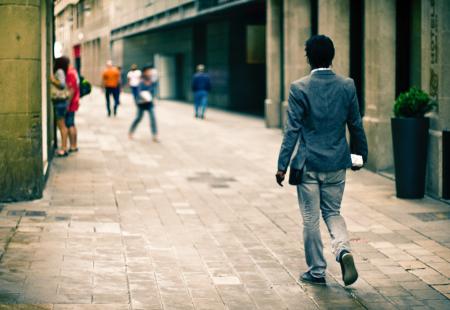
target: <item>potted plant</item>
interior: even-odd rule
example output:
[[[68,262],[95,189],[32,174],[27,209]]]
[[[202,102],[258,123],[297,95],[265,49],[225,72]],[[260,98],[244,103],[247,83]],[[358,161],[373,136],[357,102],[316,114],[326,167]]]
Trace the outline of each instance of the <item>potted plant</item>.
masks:
[[[398,96],[394,105],[394,116],[391,120],[394,156],[395,171],[396,189],[397,197],[402,198],[416,199],[424,197],[427,155],[429,120],[425,115],[433,109],[435,104],[426,92],[414,87]]]

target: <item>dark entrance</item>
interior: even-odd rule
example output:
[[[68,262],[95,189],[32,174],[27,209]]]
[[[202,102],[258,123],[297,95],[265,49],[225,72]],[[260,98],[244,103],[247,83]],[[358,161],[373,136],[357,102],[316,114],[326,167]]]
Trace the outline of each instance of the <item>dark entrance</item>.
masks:
[[[210,75],[212,84],[212,90],[209,97],[209,105],[217,107],[262,116],[264,115],[264,104],[266,88],[266,30],[265,3],[261,1],[255,1],[240,5],[232,6],[226,9],[200,17],[193,26],[193,71],[197,64],[205,64],[207,70]],[[218,1],[207,2],[212,5]]]
[[[230,62],[229,67],[230,77],[229,81],[230,85],[230,109],[263,116],[264,114],[264,102],[266,95],[266,33],[265,6],[255,2],[255,4],[244,9],[236,10],[235,14],[230,21],[230,45],[229,56]]]
[[[396,20],[396,96],[405,91],[410,87],[410,81],[411,41],[411,22],[412,8],[410,0],[397,0],[396,15],[397,13]]]
[[[350,3],[350,75],[354,80],[361,112],[362,117],[365,113],[364,92],[363,94],[364,86],[364,0],[351,0]]]
[[[421,0],[397,0],[396,33],[396,97],[402,92],[406,91],[412,86],[421,87],[421,11]]]

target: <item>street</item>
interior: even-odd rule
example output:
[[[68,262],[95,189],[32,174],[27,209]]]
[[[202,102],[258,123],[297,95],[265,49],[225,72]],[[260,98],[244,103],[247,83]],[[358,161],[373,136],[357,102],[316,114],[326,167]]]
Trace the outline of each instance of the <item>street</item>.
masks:
[[[450,309],[450,205],[428,198],[417,200],[400,200],[395,197],[394,182],[370,171],[348,172],[342,212],[347,222],[360,279],[353,285],[346,288],[342,284],[340,267],[332,255],[328,233],[322,221],[321,226],[328,266],[327,287],[298,283],[298,276],[306,270],[303,249],[302,229],[295,188],[286,184],[282,188],[275,183],[276,161],[282,136],[280,129],[266,129],[262,118],[209,109],[204,121],[193,118],[192,104],[166,101],[158,102],[155,108],[161,143],[152,143],[147,113],[137,130],[133,140],[128,139],[128,129],[135,114],[135,107],[129,94],[123,94],[117,118],[107,118],[102,93],[96,88],[91,95],[83,99],[76,121],[79,130],[80,152],[53,161],[43,198],[35,201],[0,205],[0,309],[15,309],[12,304],[30,305],[19,309],[389,309]]]

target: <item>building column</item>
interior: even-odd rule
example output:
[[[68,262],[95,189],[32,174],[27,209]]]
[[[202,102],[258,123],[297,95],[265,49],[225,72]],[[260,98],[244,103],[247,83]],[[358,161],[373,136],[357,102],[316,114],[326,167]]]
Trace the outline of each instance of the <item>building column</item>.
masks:
[[[284,17],[284,42],[283,47],[284,51],[284,100],[282,110],[282,125],[284,125],[286,118],[286,110],[290,84],[294,81],[310,73],[310,67],[306,60],[304,48],[305,42],[311,35],[311,0],[285,0],[284,3],[283,13]]]
[[[41,14],[40,1],[31,1],[11,0],[0,6],[0,27],[3,31],[0,37],[0,46],[5,47],[0,49],[0,72],[7,73],[0,75],[0,83],[2,91],[0,93],[0,185],[0,201],[12,201],[37,198],[41,196],[44,182],[43,173],[42,143],[41,60]]]
[[[365,0],[365,36],[364,40],[365,60],[364,76],[365,84],[364,97],[365,95],[366,112],[363,120],[367,136],[369,149],[368,164],[368,168],[377,171],[392,168],[393,164],[393,155],[390,119],[393,114],[392,110],[395,99],[396,75],[396,2],[391,0]]]
[[[283,0],[268,0],[266,6],[267,13],[266,38],[266,76],[267,80],[266,85],[266,91],[267,97],[265,101],[265,118],[267,127],[281,127],[281,108],[283,80],[282,55],[282,7]]]
[[[337,73],[349,77],[350,69],[350,1],[349,0],[319,0],[318,5],[318,33],[325,35],[331,38],[335,46],[336,53],[333,62],[333,70]]]
[[[450,23],[448,22],[450,18],[450,2],[445,0],[422,0],[421,3],[421,55],[421,80],[422,88],[434,98],[435,98],[438,105],[438,109],[430,115],[430,121],[427,173],[427,193],[436,196],[442,197],[443,160],[442,147],[442,130],[446,129],[450,129],[450,61],[448,57],[448,51],[450,47]]]

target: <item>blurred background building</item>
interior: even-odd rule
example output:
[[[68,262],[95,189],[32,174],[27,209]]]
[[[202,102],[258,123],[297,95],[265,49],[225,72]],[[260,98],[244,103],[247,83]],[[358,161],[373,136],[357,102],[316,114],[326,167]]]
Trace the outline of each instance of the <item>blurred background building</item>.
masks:
[[[189,101],[193,101],[190,89],[191,77],[197,64],[203,63],[212,77],[213,89],[210,98],[211,105],[226,109],[264,115],[268,127],[283,127],[289,83],[309,73],[304,51],[304,41],[313,34],[326,34],[334,40],[337,52],[333,67],[337,73],[350,76],[355,80],[370,148],[368,169],[389,174],[393,167],[392,142],[390,128],[393,102],[398,94],[412,86],[418,86],[436,98],[439,106],[431,118],[427,189],[429,194],[441,197],[443,172],[442,131],[450,125],[450,60],[445,54],[450,48],[450,1],[441,0],[165,0],[58,0],[55,7],[57,40],[61,43],[64,54],[69,55],[85,77],[98,85],[105,62],[109,59],[127,71],[131,64],[154,64],[160,72],[160,93],[162,98]]]
[[[53,51],[53,1],[49,0],[35,1],[9,0],[0,2],[0,27],[1,31],[0,42],[0,93],[0,201],[10,201],[32,199],[41,197],[54,147],[54,131],[52,107],[48,93]]]

